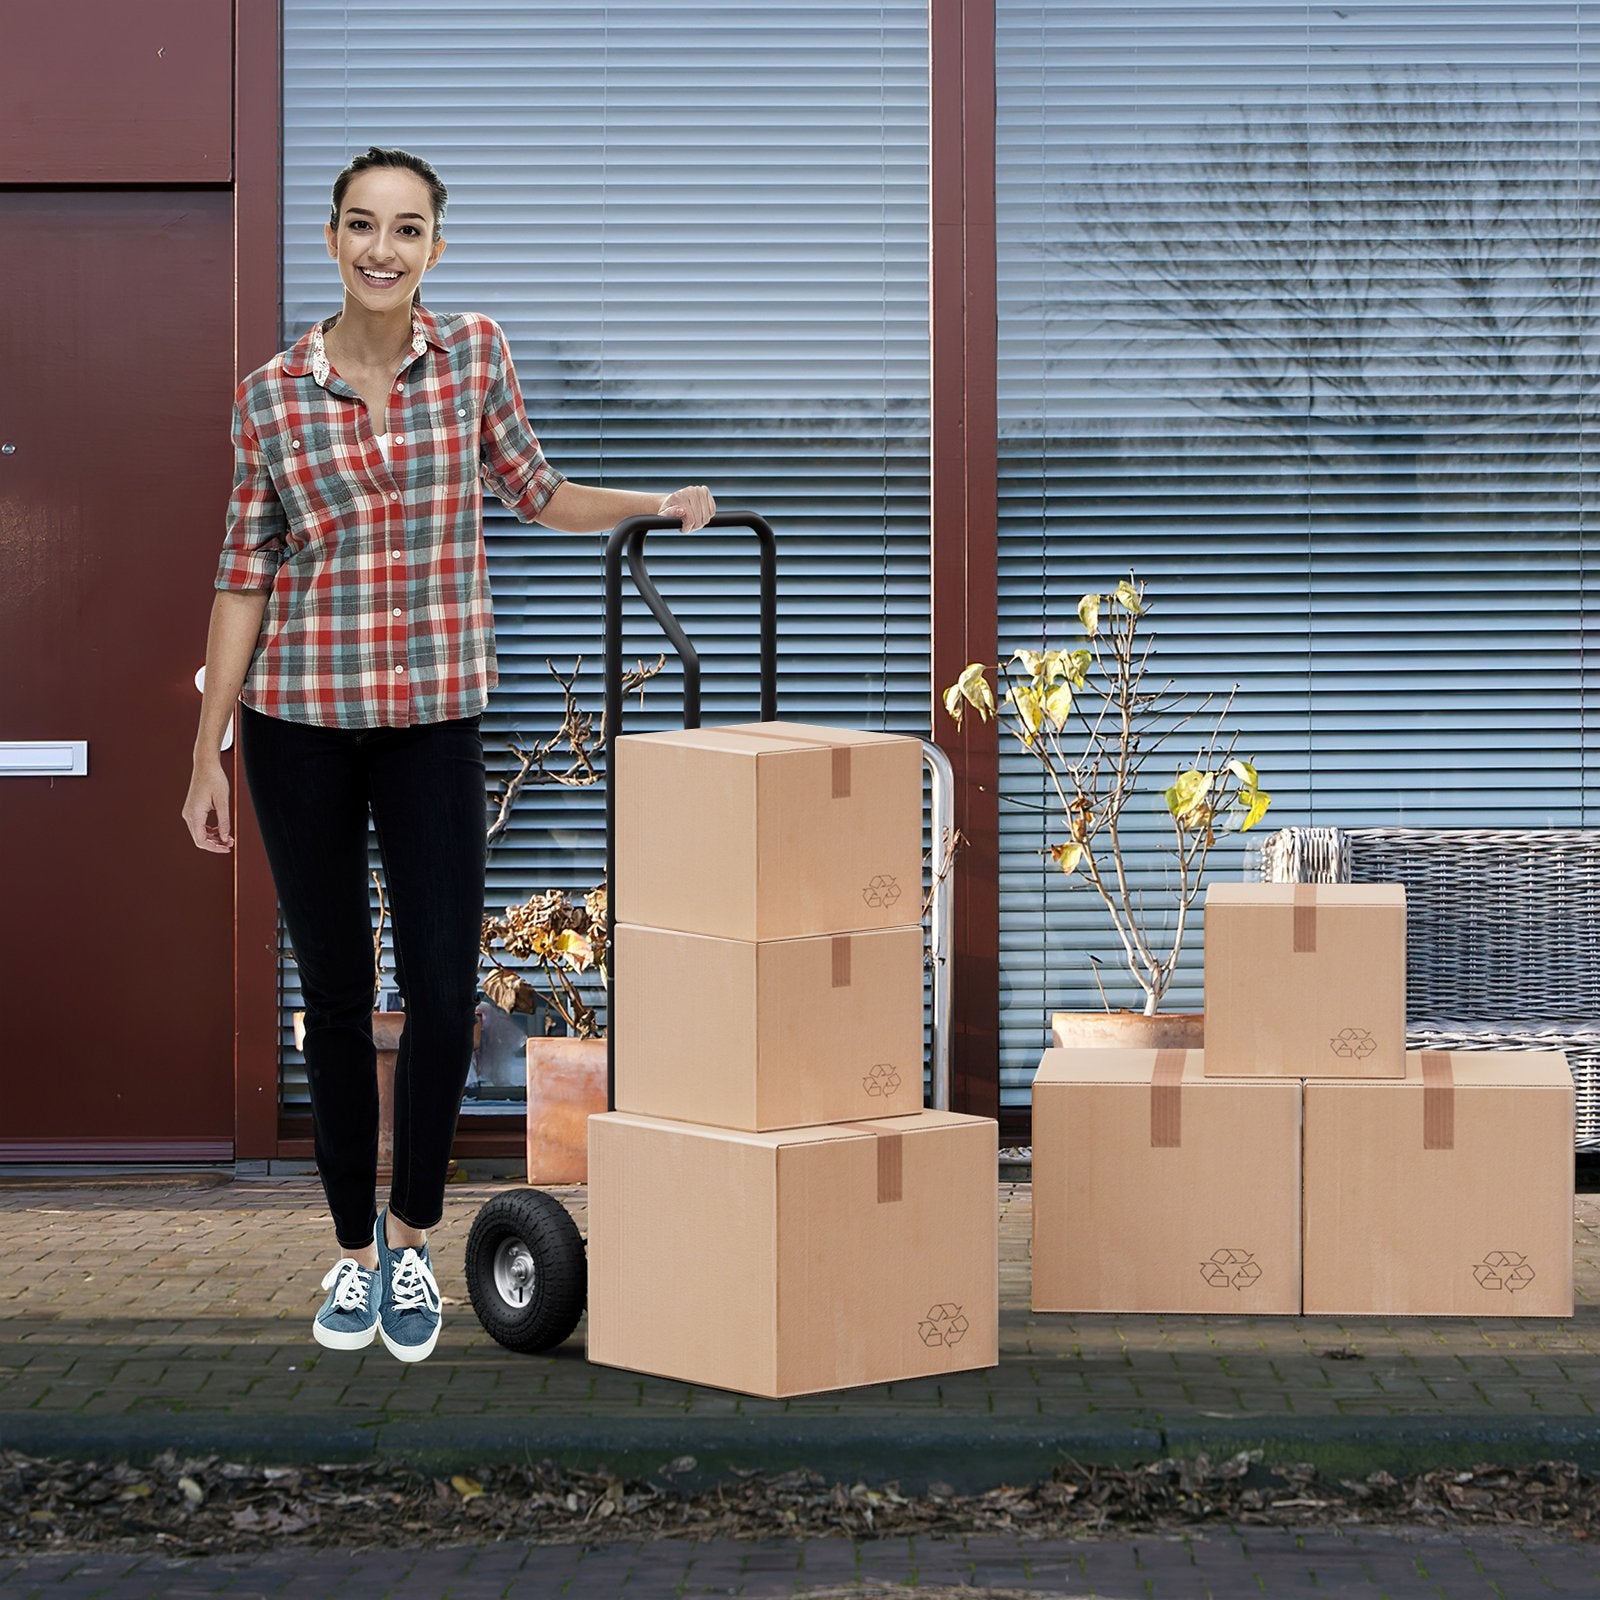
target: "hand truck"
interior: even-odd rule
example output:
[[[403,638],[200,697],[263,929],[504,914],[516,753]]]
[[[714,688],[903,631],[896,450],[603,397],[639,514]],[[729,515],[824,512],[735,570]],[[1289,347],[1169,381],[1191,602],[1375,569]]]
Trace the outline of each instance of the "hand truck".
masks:
[[[484,1328],[497,1342],[519,1353],[544,1353],[562,1344],[575,1330],[586,1306],[587,1264],[584,1240],[560,1197],[526,1186],[507,1191],[486,1202],[473,1221],[466,1246],[465,1277],[473,1308]],[[650,531],[681,530],[680,519],[636,515],[619,523],[608,538],[605,555],[604,702],[605,706],[607,943],[610,991],[615,992],[614,896],[615,836],[614,744],[622,722],[622,564],[625,557],[633,583],[682,661],[684,728],[700,727],[700,657],[653,582],[644,561],[645,540]],[[936,861],[932,911],[933,1005],[931,1036],[933,1106],[948,1109],[953,911],[948,873],[941,870],[951,823],[954,779],[947,756],[925,739],[922,754],[933,779],[932,831]],[[757,537],[760,552],[759,669],[760,721],[776,721],[776,544],[769,523],[751,511],[718,512],[706,526],[750,529]],[[615,1032],[608,1028],[607,1108],[615,1109]]]

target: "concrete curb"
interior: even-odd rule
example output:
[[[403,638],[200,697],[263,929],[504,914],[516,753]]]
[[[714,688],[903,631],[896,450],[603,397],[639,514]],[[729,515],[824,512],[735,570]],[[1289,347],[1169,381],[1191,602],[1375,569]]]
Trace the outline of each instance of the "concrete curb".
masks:
[[[966,1493],[1041,1479],[1061,1460],[1128,1466],[1169,1456],[1221,1458],[1260,1449],[1265,1465],[1306,1461],[1335,1476],[1359,1477],[1381,1469],[1398,1475],[1427,1468],[1569,1459],[1590,1473],[1600,1473],[1600,1420],[1582,1417],[1484,1418],[1481,1422],[1431,1417],[1186,1420],[1169,1425],[1136,1417],[925,1422],[900,1414],[798,1418],[686,1418],[652,1426],[610,1418],[375,1418],[366,1424],[321,1414],[248,1419],[188,1412],[114,1418],[0,1413],[0,1447],[50,1458],[111,1457],[145,1461],[165,1449],[266,1464],[371,1461],[404,1462],[439,1474],[493,1462],[555,1460],[570,1468],[600,1469],[696,1487],[755,1472],[773,1474],[806,1466],[835,1481],[897,1482],[910,1491],[938,1481]],[[683,1457],[693,1457],[694,1468],[670,1470]]]

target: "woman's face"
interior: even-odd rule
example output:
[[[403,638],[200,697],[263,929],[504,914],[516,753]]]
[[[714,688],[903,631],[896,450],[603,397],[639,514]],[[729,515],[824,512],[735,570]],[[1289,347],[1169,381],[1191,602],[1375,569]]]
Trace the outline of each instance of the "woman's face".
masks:
[[[427,185],[407,169],[374,168],[356,174],[345,191],[337,227],[324,225],[329,256],[337,261],[347,300],[377,314],[409,306],[424,274],[442,255],[444,240],[433,241],[434,219]]]

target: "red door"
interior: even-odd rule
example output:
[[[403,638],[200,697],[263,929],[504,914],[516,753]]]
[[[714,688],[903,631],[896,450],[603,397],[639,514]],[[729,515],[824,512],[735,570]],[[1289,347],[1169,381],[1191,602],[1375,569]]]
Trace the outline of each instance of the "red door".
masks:
[[[196,851],[179,816],[191,768],[211,587],[231,478],[228,436],[233,336],[232,196],[221,188],[196,191],[0,191],[6,262],[0,329],[0,761],[7,741],[87,741],[86,776],[0,776],[0,1160],[228,1160],[233,1154],[233,858]]]

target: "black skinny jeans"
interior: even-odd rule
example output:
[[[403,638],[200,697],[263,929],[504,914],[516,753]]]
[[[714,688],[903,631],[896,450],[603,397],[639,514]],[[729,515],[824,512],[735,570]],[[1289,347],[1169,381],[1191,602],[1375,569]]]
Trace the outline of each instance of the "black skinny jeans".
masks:
[[[306,999],[304,1049],[313,1115],[315,1157],[341,1248],[362,1249],[374,1236],[379,1111],[371,1014],[374,996],[373,927],[368,888],[367,818],[370,807],[386,881],[397,981],[407,1011],[395,1071],[393,1177],[388,1206],[399,1220],[418,1229],[440,1222],[448,1160],[472,1053],[486,860],[485,770],[478,716],[401,728],[349,729],[319,727],[264,715],[240,702],[236,711],[243,765]]]

